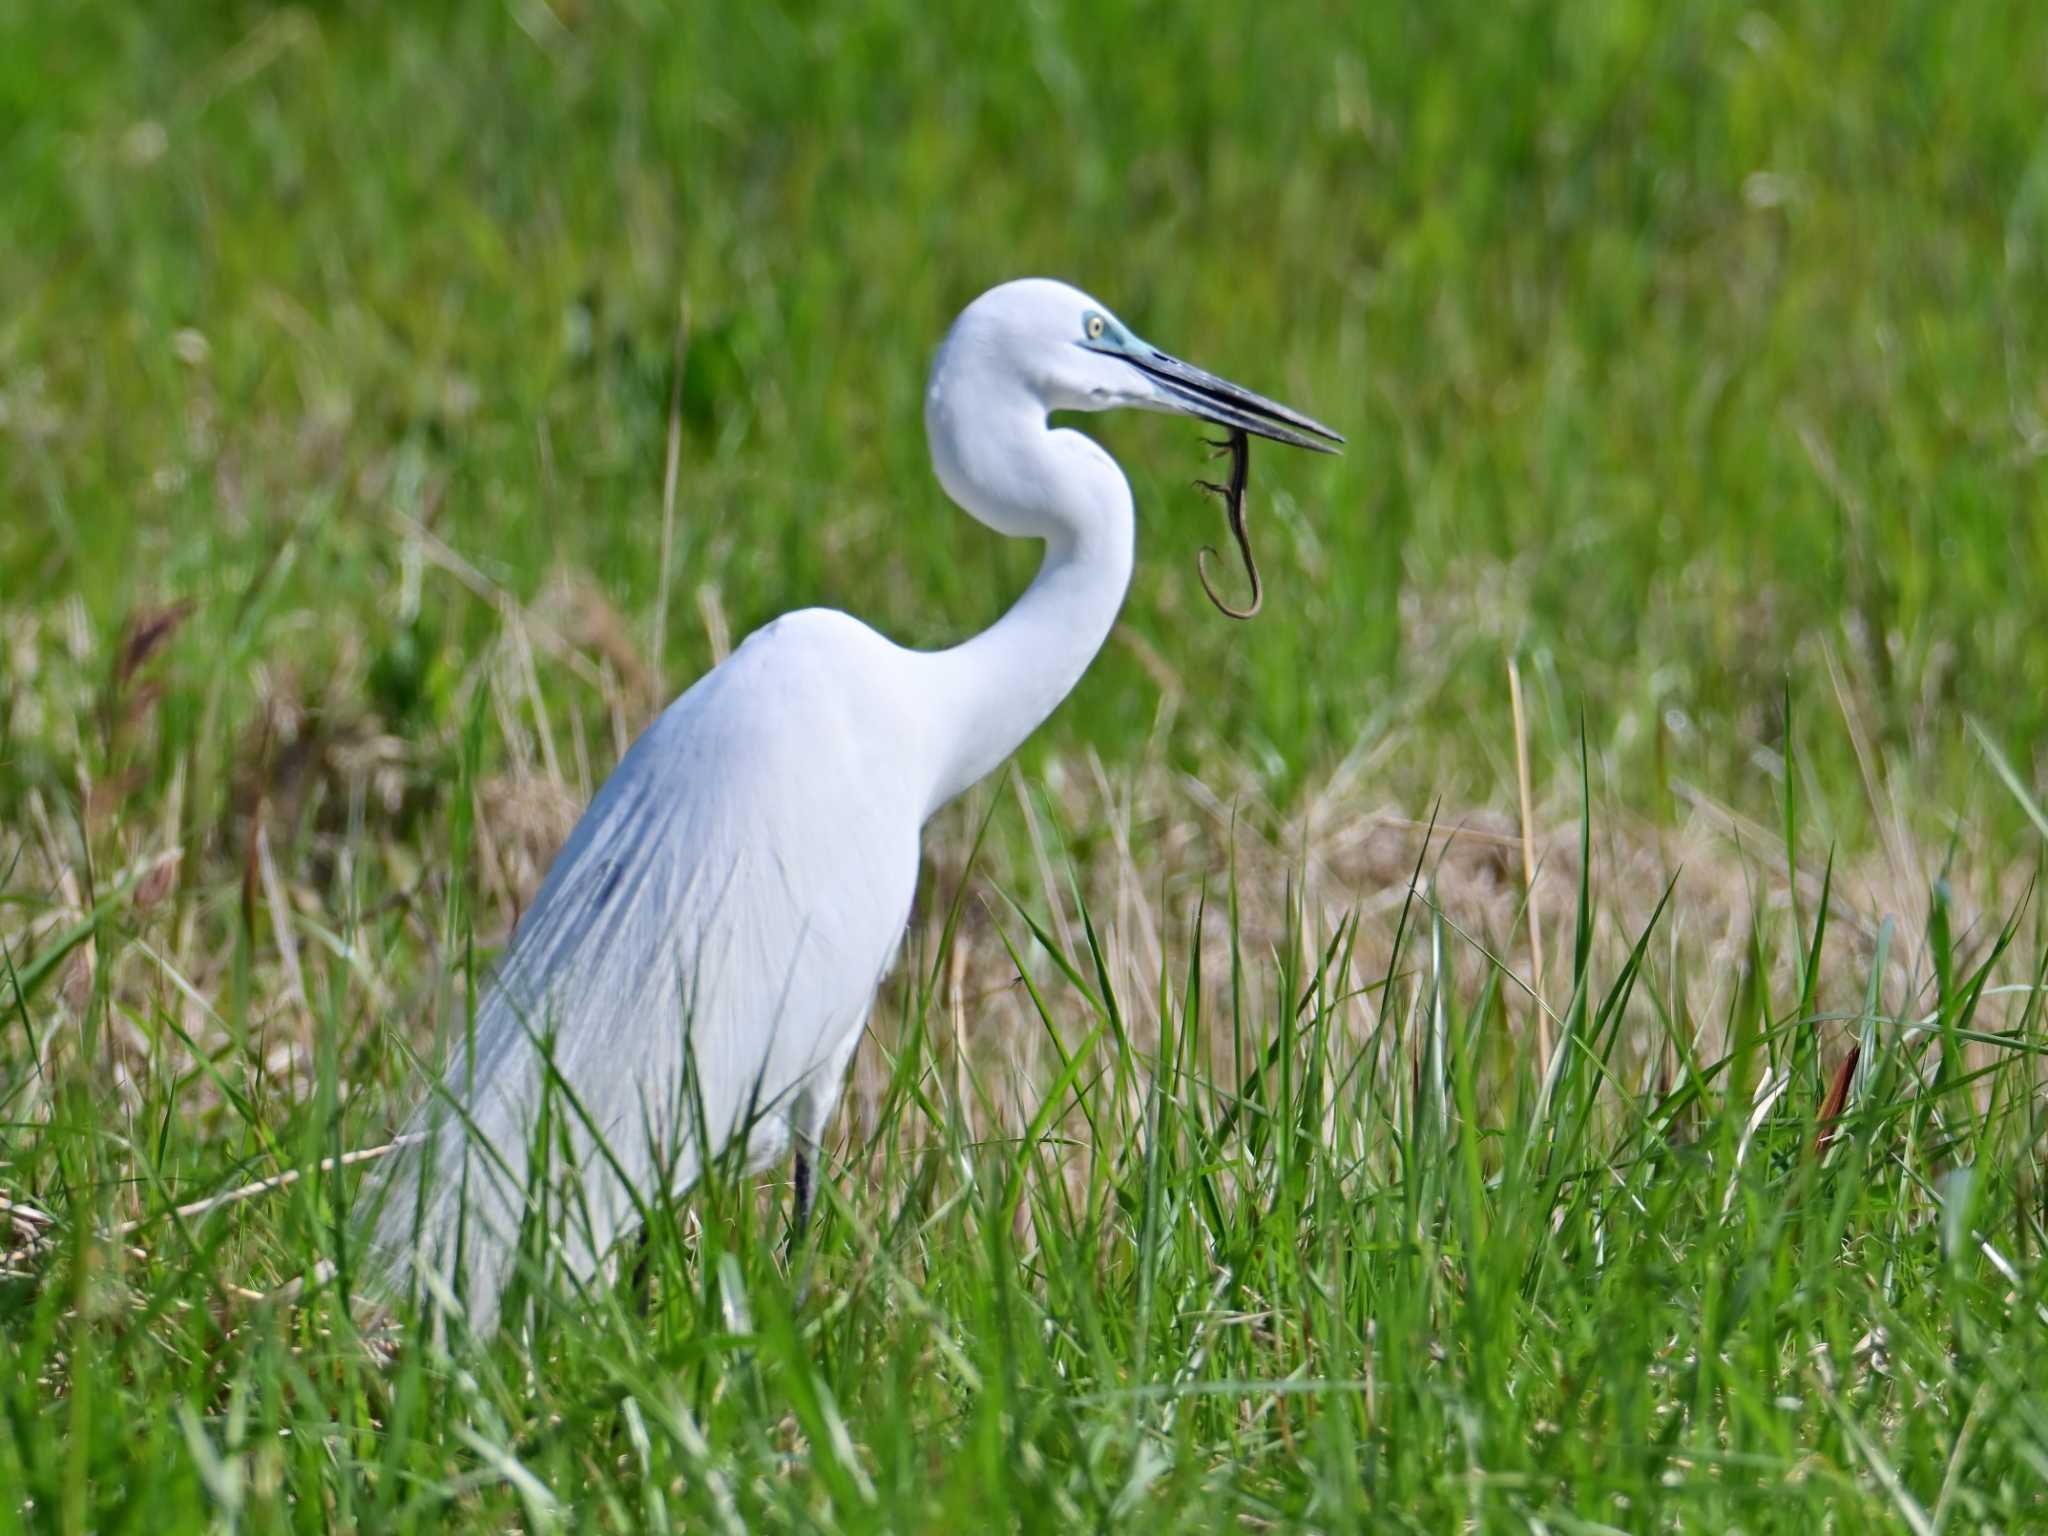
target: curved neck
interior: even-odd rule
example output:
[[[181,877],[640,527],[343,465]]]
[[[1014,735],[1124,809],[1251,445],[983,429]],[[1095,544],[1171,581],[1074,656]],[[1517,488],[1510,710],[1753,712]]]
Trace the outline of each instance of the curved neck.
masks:
[[[1134,554],[1134,516],[1128,483],[1106,452],[1079,432],[1048,429],[1041,412],[1006,429],[981,422],[972,453],[954,452],[961,444],[934,442],[934,458],[949,495],[985,522],[1020,532],[1026,507],[1047,545],[1045,559],[1028,589],[994,625],[957,647],[928,656],[935,773],[927,813],[937,810],[1000,764],[1042,723],[1073,688],[1110,633],[1129,586]]]

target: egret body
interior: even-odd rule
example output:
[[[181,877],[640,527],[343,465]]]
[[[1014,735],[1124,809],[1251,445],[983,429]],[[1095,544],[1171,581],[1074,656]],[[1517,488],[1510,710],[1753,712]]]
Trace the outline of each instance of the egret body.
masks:
[[[1131,407],[1181,413],[1306,448],[1342,441],[1319,423],[1150,348],[1089,296],[1058,282],[1028,278],[991,289],[959,315],[932,366],[924,413],[934,469],[949,497],[996,533],[1045,542],[1044,563],[1023,596],[989,629],[946,651],[909,651],[843,613],[812,608],[773,620],[672,703],[630,748],[557,855],[441,1085],[415,1114],[412,1147],[377,1192],[373,1244],[388,1267],[459,1296],[470,1328],[489,1331],[515,1264],[520,1223],[537,1208],[555,1219],[561,1263],[588,1278],[647,1203],[695,1182],[703,1162],[742,1139],[745,1164],[763,1167],[797,1151],[797,1231],[808,1217],[809,1169],[876,990],[896,953],[911,910],[924,822],[1008,757],[1071,690],[1106,638],[1126,594],[1135,550],[1133,495],[1115,461],[1085,434],[1049,424],[1048,413]]]

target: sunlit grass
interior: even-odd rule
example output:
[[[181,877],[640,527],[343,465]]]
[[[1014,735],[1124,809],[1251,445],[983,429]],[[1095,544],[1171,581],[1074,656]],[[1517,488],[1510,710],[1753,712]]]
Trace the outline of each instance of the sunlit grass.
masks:
[[[1550,986],[1559,1043],[1547,1074],[1531,1048],[1524,980],[1478,959],[1435,906],[1425,863],[1382,968],[1363,969],[1354,925],[1311,931],[1299,906],[1275,951],[1235,954],[1224,985],[1204,980],[1202,924],[1176,933],[1149,1000],[1126,994],[1085,905],[1078,952],[1025,910],[1006,922],[1055,1071],[1017,1122],[1018,1085],[955,1053],[943,999],[948,952],[914,954],[877,1104],[841,1144],[812,1245],[783,1251],[784,1190],[717,1178],[686,1202],[656,1205],[629,1283],[520,1308],[511,1335],[460,1369],[425,1332],[348,1309],[347,1179],[324,1175],[191,1215],[119,1219],[279,1164],[311,1168],[352,1134],[331,1051],[297,1104],[231,1103],[211,1136],[184,1118],[184,1083],[156,1080],[118,1130],[80,1071],[57,1090],[17,1172],[59,1213],[5,1287],[16,1358],[3,1463],[34,1510],[89,1509],[97,1527],[171,1510],[272,1523],[800,1526],[882,1529],[995,1519],[1033,1529],[1142,1520],[1340,1525],[1579,1519],[1631,1528],[1811,1529],[1818,1521],[2023,1529],[2041,1516],[2045,1325],[2036,1165],[2045,949],[2033,910],[1963,963],[1934,916],[1932,1007],[1891,996],[1888,923],[1865,961],[1830,911],[1759,919],[1723,1049],[1703,1049],[1663,907],[1611,957],[1590,940],[1601,914],[1583,885],[1574,961]],[[1868,969],[1866,1006],[1846,1018],[1814,1011],[1819,971]],[[341,1277],[299,1299],[263,1298],[326,1260]],[[345,1038],[348,983],[338,976],[316,1039]]]
[[[0,4],[0,1124],[0,1527],[94,1529],[1284,1527],[2027,1530],[2048,1520],[2041,1199],[2047,591],[2047,14],[2035,6],[1452,6],[687,8],[635,5],[78,8]],[[919,423],[929,349],[974,292],[1026,270],[1088,286],[1145,334],[1345,430],[1343,459],[1259,452],[1251,488],[1268,608],[1249,626],[1210,613],[1192,559],[1217,533],[1194,429],[1139,417],[1088,422],[1129,469],[1142,513],[1135,588],[1106,653],[1018,765],[937,821],[912,933],[851,1080],[814,1250],[783,1253],[786,1189],[726,1179],[656,1214],[638,1282],[547,1306],[476,1356],[359,1311],[348,1200],[419,1084],[412,1058],[459,1014],[578,807],[659,703],[773,613],[821,601],[933,646],[992,619],[1034,559],[957,514],[929,478]],[[678,459],[665,589],[663,470]]]

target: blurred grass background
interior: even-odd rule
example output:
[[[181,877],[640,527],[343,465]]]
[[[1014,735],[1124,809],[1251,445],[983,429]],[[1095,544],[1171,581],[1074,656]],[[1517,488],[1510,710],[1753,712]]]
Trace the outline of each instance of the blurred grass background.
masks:
[[[43,1202],[0,1261],[0,1323],[25,1344],[0,1388],[1,1523],[162,1531],[220,1523],[500,1528],[555,1519],[514,1464],[613,1528],[664,1525],[664,1496],[708,1527],[1254,1521],[1396,1520],[1811,1529],[1818,1519],[2023,1529],[2047,1469],[2038,1071],[2048,939],[2032,892],[2048,831],[2048,10],[2032,4],[1831,3],[937,4],[63,4],[0,0],[0,941],[0,1196]],[[346,1307],[246,1309],[346,1247],[330,1181],[188,1220],[166,1210],[379,1138],[418,1084],[397,1040],[431,1040],[626,736],[736,638],[786,608],[841,606],[909,645],[946,645],[995,617],[1036,559],[955,511],[929,476],[920,416],[926,366],[950,318],[982,288],[1030,272],[1077,282],[1148,338],[1346,431],[1342,459],[1258,451],[1251,495],[1268,608],[1235,626],[1203,600],[1192,554],[1220,533],[1196,428],[1147,416],[1090,419],[1138,493],[1140,562],[1120,631],[1011,776],[940,819],[908,954],[854,1075],[818,1310],[787,1316],[772,1240],[708,1221],[653,1245],[663,1305],[554,1332],[477,1385],[413,1341],[389,1376],[344,1342]],[[1527,686],[1548,987],[1525,931],[1507,659]],[[1496,958],[1606,1053],[1541,1094],[1534,1005]],[[1210,1096],[1142,1097],[1173,1030],[1212,1044]],[[1860,1120],[1835,1163],[1813,1151],[1831,1082]],[[1012,1209],[971,1176],[1021,1142]],[[1202,1407],[1147,1397],[1185,1363]],[[953,949],[938,934],[962,882],[974,895]],[[664,485],[674,436],[673,544],[663,591]],[[1114,1032],[1114,1072],[1064,1062]],[[1420,843],[1436,807],[1467,841]]]
[[[1779,739],[1782,686],[1825,700],[1824,643],[1863,670],[1878,743],[1917,771],[1918,798],[1999,818],[1955,719],[1981,714],[2024,756],[2048,711],[2048,507],[2048,285],[2048,27],[2036,7],[1646,5],[1067,7],[668,8],[525,3],[443,7],[11,7],[0,79],[9,237],[0,247],[1,579],[15,616],[80,600],[95,651],[141,606],[194,598],[170,691],[226,660],[225,725],[249,710],[241,675],[258,658],[350,682],[333,710],[378,709],[405,735],[440,726],[429,679],[483,642],[495,615],[444,586],[414,596],[387,510],[399,505],[523,601],[560,568],[586,573],[644,637],[657,583],[662,471],[679,302],[689,305],[673,621],[658,666],[674,685],[711,659],[688,592],[712,585],[735,633],[808,602],[847,607],[909,644],[942,644],[987,621],[1027,575],[1034,553],[993,540],[946,504],[926,468],[919,401],[931,348],[964,301],[1011,274],[1065,275],[1163,344],[1318,412],[1351,434],[1341,462],[1261,453],[1254,482],[1275,607],[1243,629],[1212,618],[1193,578],[1192,547],[1215,537],[1192,430],[1139,419],[1091,423],[1129,467],[1142,505],[1141,561],[1126,622],[1197,702],[1174,747],[1199,772],[1207,724],[1283,791],[1367,733],[1406,680],[1426,679],[1442,747],[1408,783],[1476,797],[1500,786],[1473,719],[1498,717],[1504,647],[1540,658],[1550,746],[1567,746],[1579,712],[1638,787],[1676,769],[1729,790],[1757,745]],[[1112,647],[1034,751],[1127,753],[1155,716],[1159,684],[1126,644]],[[7,736],[1,808],[35,780],[67,782],[61,722]],[[1818,741],[1822,785],[1855,785],[1839,732]]]

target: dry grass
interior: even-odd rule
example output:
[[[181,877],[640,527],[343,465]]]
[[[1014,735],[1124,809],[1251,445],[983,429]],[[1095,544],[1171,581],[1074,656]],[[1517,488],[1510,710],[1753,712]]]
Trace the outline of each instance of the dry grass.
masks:
[[[1515,771],[1506,770],[1492,798],[1449,806],[1393,787],[1430,781],[1435,679],[1423,676],[1380,733],[1279,805],[1262,797],[1258,770],[1212,740],[1201,780],[1172,771],[1154,750],[1130,765],[1058,758],[1034,781],[1013,769],[941,816],[926,839],[929,873],[905,955],[932,955],[961,880],[972,882],[942,985],[955,1049],[1004,1087],[987,1133],[1020,1131],[1051,1071],[1045,1037],[1003,938],[1031,950],[1002,893],[1017,896],[1070,957],[1084,955],[1079,906],[1085,902],[1136,1039],[1156,1040],[1164,971],[1172,994],[1199,920],[1203,979],[1212,996],[1231,996],[1231,936],[1261,964],[1287,957],[1300,972],[1346,927],[1352,992],[1340,1010],[1360,1041],[1417,1008],[1422,984],[1409,973],[1382,990],[1403,906],[1436,911],[1461,941],[1453,975],[1468,1006],[1496,960],[1514,977],[1504,991],[1508,1052],[1528,1057],[1569,1000],[1583,829],[1575,763],[1550,764],[1528,828],[1537,877],[1526,887]],[[149,1075],[168,1076],[193,1115],[217,1114],[222,1090],[303,1097],[314,1052],[307,968],[342,964],[353,988],[352,1041],[393,1028],[419,1048],[434,1039],[459,966],[444,919],[450,743],[406,741],[344,702],[361,694],[360,668],[346,665],[313,692],[286,667],[265,668],[231,765],[182,759],[159,777],[161,797],[122,798],[89,783],[64,807],[31,790],[0,932],[15,969],[26,972],[108,903],[124,938],[107,958],[90,936],[65,956],[58,991],[75,1017],[102,991],[112,1005],[93,1069],[119,1103],[139,1104]],[[1670,1081],[1658,1009],[1685,1017],[1701,1061],[1726,1054],[1728,1020],[1754,955],[1768,956],[1767,995],[1797,995],[1798,944],[1752,942],[1755,932],[1811,928],[1831,850],[1810,841],[1798,848],[1796,890],[1781,832],[1683,781],[1672,784],[1663,815],[1598,793],[1613,777],[1594,761],[1592,868],[1597,968],[1612,975],[1672,889],[1623,1038],[1626,1081]],[[503,943],[608,763],[657,707],[629,626],[587,577],[561,571],[528,609],[424,535],[426,557],[470,582],[500,615],[498,639],[459,681],[457,704],[487,710],[507,763],[471,785],[473,929],[486,950]],[[1881,924],[1923,936],[1931,897],[1924,871],[1945,868],[1959,966],[1972,967],[2025,899],[2036,868],[2030,854],[1955,838],[1944,848],[1918,842],[1862,742],[1856,690],[1836,664],[1837,727],[1862,749],[1876,845],[1836,851],[1817,1012],[1836,1035],[1862,1010]],[[150,658],[184,615],[163,609],[131,621],[104,688],[75,621],[11,614],[0,631],[16,669],[16,733],[70,696],[74,731],[114,731],[137,763],[157,752]],[[873,1131],[909,965],[885,990],[850,1083],[844,1120],[858,1142]],[[1887,946],[1882,1005],[1907,1016],[1931,1007],[1932,959],[1905,936]],[[1483,569],[1445,595],[1418,629],[1501,612],[1513,572]],[[192,781],[225,780],[226,815],[211,825],[180,816]],[[222,1008],[243,922],[249,931],[246,1019],[232,1026]],[[58,1077],[78,1037],[55,1029],[42,1038],[41,1079]],[[976,829],[992,811],[998,829],[970,877],[966,865]],[[1513,742],[1506,682],[1494,718],[1470,724]],[[1985,1027],[1996,1029],[2021,999],[1994,994]],[[1211,1013],[1212,1050],[1226,1051],[1232,1019]],[[1167,679],[1160,736],[1178,704],[1178,679]],[[229,1052],[242,1029],[259,1045],[246,1057]]]

